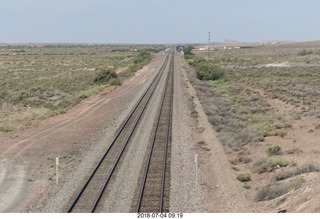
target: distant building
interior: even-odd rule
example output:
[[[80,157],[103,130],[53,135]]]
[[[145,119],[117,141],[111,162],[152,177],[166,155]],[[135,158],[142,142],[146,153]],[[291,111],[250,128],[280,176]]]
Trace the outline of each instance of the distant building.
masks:
[[[184,50],[185,48],[185,46],[183,45],[177,45],[176,47],[176,51],[180,52]]]

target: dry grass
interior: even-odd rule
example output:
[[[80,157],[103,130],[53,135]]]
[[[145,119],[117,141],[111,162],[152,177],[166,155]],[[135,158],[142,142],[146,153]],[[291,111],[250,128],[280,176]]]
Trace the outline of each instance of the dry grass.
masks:
[[[271,200],[279,197],[287,193],[291,190],[295,190],[300,188],[305,181],[305,180],[303,176],[299,176],[289,181],[291,182],[281,183],[282,184],[278,183],[272,185],[268,185],[259,190],[256,195],[255,198],[256,201],[262,201]]]
[[[267,152],[269,156],[274,155],[278,155],[282,154],[281,147],[279,145],[273,144],[271,145],[270,145],[267,147],[266,152]]]
[[[66,112],[67,109],[77,104],[89,96],[100,91],[111,84],[114,85],[119,85],[121,81],[113,79],[105,83],[94,83],[99,73],[105,69],[114,69],[118,74],[121,80],[130,75],[132,71],[140,68],[147,63],[136,59],[138,53],[134,49],[143,50],[145,49],[154,51],[161,47],[145,46],[98,45],[88,46],[53,45],[55,46],[33,47],[1,47],[0,56],[0,133],[35,125],[40,121],[48,117]],[[120,69],[128,69],[121,73]]]
[[[218,80],[205,82],[197,80],[196,76],[192,69],[187,67],[192,84],[212,126],[216,131],[220,140],[223,145],[234,170],[249,172],[255,179],[250,182],[250,186],[261,184],[268,185],[257,192],[256,201],[271,200],[303,185],[304,180],[301,173],[318,172],[318,167],[311,165],[300,165],[303,156],[313,159],[319,151],[315,148],[311,150],[298,139],[300,145],[297,149],[297,142],[293,139],[293,147],[289,147],[291,138],[298,138],[303,133],[311,137],[318,134],[320,125],[320,92],[318,88],[320,81],[320,45],[292,44],[290,45],[265,45],[250,48],[225,50],[220,47],[213,52],[210,61],[225,70],[224,78]],[[199,51],[195,54],[208,59],[206,52]],[[308,130],[303,130],[303,127],[297,127],[300,121],[308,126]],[[248,147],[252,154],[242,154]],[[312,125],[308,125],[311,117]],[[276,143],[282,145],[271,145]]]
[[[274,178],[277,181],[283,180],[296,176],[301,175],[299,174],[314,172],[319,172],[320,170],[320,168],[316,166],[313,164],[306,164],[299,166],[292,170],[284,171],[279,172],[275,173]]]
[[[285,167],[289,165],[289,161],[285,160],[286,159],[282,159],[278,158],[280,159],[271,159],[258,161],[253,164],[255,171],[259,174],[267,172],[271,172],[276,169],[278,169],[282,167]]]

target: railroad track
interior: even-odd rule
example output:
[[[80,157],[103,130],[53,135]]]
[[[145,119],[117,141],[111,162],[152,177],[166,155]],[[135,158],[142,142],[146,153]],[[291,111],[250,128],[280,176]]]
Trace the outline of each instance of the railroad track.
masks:
[[[172,56],[167,77],[164,93],[163,94],[162,101],[155,125],[145,167],[141,181],[141,183],[135,211],[138,212],[169,212],[170,173],[171,153],[171,133],[173,97],[173,90],[174,60],[174,56]]]
[[[159,82],[163,76],[170,56],[172,57],[172,54],[168,54],[166,57],[164,62],[158,73],[150,85],[141,97],[138,102],[116,134],[111,144],[109,145],[107,150],[100,160],[95,168],[79,191],[70,202],[67,211],[68,213],[73,212],[99,212],[99,209],[103,207],[101,203],[107,193],[117,168],[121,162],[121,159],[127,150],[127,147],[133,134],[137,128],[140,121],[154,93]]]

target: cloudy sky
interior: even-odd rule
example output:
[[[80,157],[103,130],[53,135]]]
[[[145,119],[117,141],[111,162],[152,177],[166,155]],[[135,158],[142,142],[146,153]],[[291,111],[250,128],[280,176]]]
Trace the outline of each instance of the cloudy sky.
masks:
[[[208,41],[208,32],[211,32],[211,41],[216,43],[226,39],[245,42],[273,41],[277,40],[300,41],[320,40],[320,30],[319,26],[320,16],[320,0],[315,0],[0,0],[0,43],[30,42],[109,43],[202,43]]]

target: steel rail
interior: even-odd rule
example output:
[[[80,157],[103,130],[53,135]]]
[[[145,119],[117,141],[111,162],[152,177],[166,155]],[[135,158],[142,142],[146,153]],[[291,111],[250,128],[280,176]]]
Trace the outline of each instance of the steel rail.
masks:
[[[153,89],[152,94],[151,92],[150,98],[148,98],[147,102],[144,106],[143,109],[140,114],[136,121],[135,120],[134,126],[131,130],[129,135],[127,137],[125,142],[122,146],[122,149],[120,153],[117,158],[117,159],[112,168],[107,178],[106,179],[104,184],[101,190],[100,191],[98,196],[91,210],[91,213],[93,213],[98,205],[99,202],[114,172],[116,167],[119,162],[122,155],[128,144],[130,139],[134,132],[143,114],[150,101],[153,94],[156,89]]]
[[[165,147],[164,152],[163,170],[162,177],[161,196],[160,199],[160,212],[163,213],[164,198],[165,186],[166,174],[167,162],[167,158],[170,133],[170,121],[173,105],[173,93],[174,75],[173,76],[174,69],[174,56],[170,64],[172,68],[172,72],[173,71],[170,76],[172,77],[171,89],[170,94],[170,105],[168,108],[167,117],[166,136],[166,144],[163,146]]]
[[[167,55],[165,60],[163,64],[159,70],[157,75],[153,80],[147,89],[140,98],[134,108],[129,115],[117,133],[111,144],[110,144],[108,148],[90,176],[86,181],[86,182],[79,192],[76,197],[72,202],[71,206],[69,207],[67,213],[71,213],[77,203],[85,190],[100,167],[105,158],[108,154],[111,149],[131,118],[146,95],[154,84],[156,82],[154,89],[151,94],[149,98],[150,100],[154,91],[158,84],[166,66],[168,61],[169,55]],[[160,79],[157,81],[155,80]],[[93,207],[91,210],[92,211]]]
[[[162,98],[160,110],[158,114],[155,131],[154,131],[152,139],[152,143],[151,143],[149,152],[147,160],[146,168],[145,168],[143,177],[143,181],[141,185],[138,200],[136,210],[136,212],[140,212],[141,206],[145,188],[151,162],[151,159],[158,131],[159,123],[160,125],[161,114],[163,107],[165,99],[167,89],[169,81],[170,75],[168,75],[167,78],[166,85]],[[167,145],[169,141],[168,136],[166,136],[167,141],[166,142],[165,146],[167,149]],[[170,72],[170,67],[169,68],[169,74]],[[173,60],[173,54],[172,56],[172,60]],[[160,196],[163,198],[163,195]],[[170,65],[171,65],[172,61],[171,61]],[[163,199],[161,202],[163,203]],[[166,122],[169,123],[169,121]],[[160,211],[162,211],[161,208]],[[171,74],[173,73],[172,71]],[[171,96],[170,99],[171,101]]]

